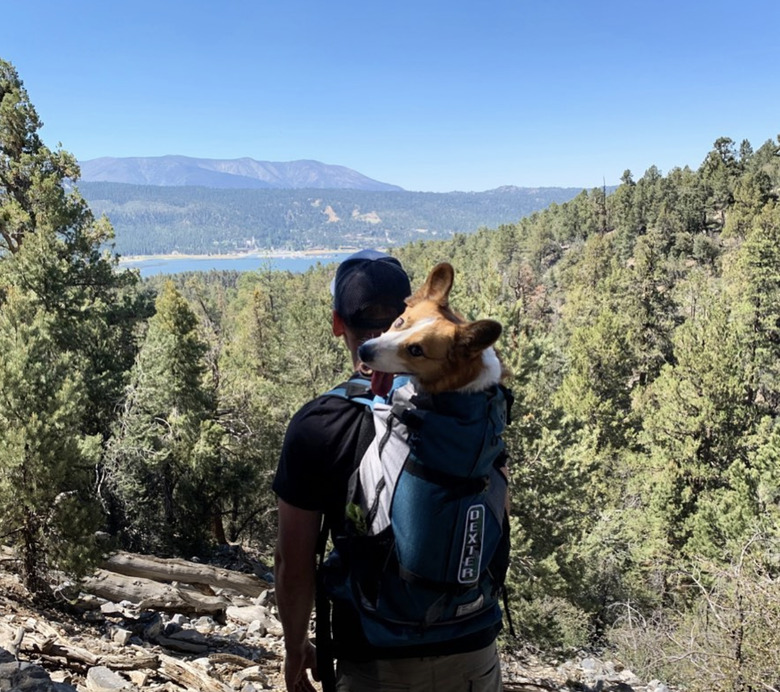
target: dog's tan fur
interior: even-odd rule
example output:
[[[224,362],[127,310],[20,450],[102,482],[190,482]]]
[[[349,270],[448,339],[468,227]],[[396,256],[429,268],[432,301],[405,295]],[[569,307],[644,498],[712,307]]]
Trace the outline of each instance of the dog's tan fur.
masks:
[[[450,391],[478,391],[499,382],[506,373],[492,346],[500,336],[502,328],[498,322],[486,319],[470,322],[451,309],[448,301],[454,278],[454,270],[449,263],[440,263],[433,268],[423,285],[406,302],[407,308],[388,331],[362,345],[359,352],[361,358],[369,367],[382,372],[412,374],[421,390],[431,393]]]

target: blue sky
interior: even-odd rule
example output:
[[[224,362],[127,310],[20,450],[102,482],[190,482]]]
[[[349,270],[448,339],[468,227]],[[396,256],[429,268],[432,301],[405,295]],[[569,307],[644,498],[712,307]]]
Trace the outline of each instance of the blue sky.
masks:
[[[779,0],[700,1],[684,0],[495,0],[481,3],[458,0],[395,0],[391,4],[369,0],[123,0],[4,0],[0,28],[0,57],[14,63],[45,125],[41,134],[50,147],[59,144],[82,160],[106,156],[154,156],[174,154],[211,158],[252,158],[271,161],[309,159],[346,166],[375,179],[418,191],[485,190],[503,185],[592,187],[616,184],[627,168],[638,178],[653,164],[665,173],[677,166],[698,167],[718,136],[749,140],[755,148],[780,134],[780,4]]]

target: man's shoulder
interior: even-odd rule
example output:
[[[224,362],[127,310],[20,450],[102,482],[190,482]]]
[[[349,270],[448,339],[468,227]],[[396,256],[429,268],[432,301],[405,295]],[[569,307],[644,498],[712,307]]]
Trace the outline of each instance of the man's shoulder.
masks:
[[[288,427],[288,432],[307,435],[312,434],[319,437],[335,428],[351,427],[362,414],[364,407],[362,403],[341,396],[328,393],[324,393],[316,397],[305,404],[293,415]]]
[[[273,488],[279,497],[295,507],[328,511],[330,499],[342,493],[354,465],[354,451],[365,407],[340,396],[320,395],[303,405],[293,416],[288,425],[281,451]]]
[[[370,380],[358,376],[354,376],[323,392],[306,403],[296,412],[294,418],[316,415],[323,415],[331,411],[342,412],[346,410],[354,409],[356,405],[363,403],[360,399],[364,400],[370,397]]]

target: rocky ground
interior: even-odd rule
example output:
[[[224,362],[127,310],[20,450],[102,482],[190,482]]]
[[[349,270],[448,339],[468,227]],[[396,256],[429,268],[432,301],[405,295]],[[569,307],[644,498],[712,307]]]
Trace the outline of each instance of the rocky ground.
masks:
[[[111,599],[92,594],[60,592],[62,600],[58,606],[34,606],[14,573],[0,568],[0,691],[15,690],[26,692],[111,692],[115,690],[161,692],[254,692],[284,689],[282,675],[283,647],[272,588],[262,588],[270,580],[260,563],[250,565],[235,552],[222,560],[222,566],[260,574],[250,596],[224,587],[198,585],[199,594],[222,601],[225,605],[208,614],[185,612],[186,607],[170,608],[164,603],[151,608],[148,603]],[[668,688],[659,681],[643,682],[618,662],[589,656],[558,662],[546,662],[522,650],[503,652],[505,691],[667,692]],[[135,588],[143,587],[144,578],[129,577]],[[197,600],[197,609],[211,608],[210,602]],[[182,590],[183,585],[173,581],[165,587]]]

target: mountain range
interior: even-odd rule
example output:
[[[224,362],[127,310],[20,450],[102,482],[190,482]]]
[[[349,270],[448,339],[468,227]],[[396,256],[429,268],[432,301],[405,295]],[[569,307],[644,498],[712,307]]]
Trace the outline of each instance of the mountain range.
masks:
[[[551,204],[567,202],[581,192],[580,188],[523,188],[507,186],[483,192],[413,192],[369,178],[348,168],[312,161],[266,162],[245,158],[233,160],[164,156],[160,157],[102,158],[81,162],[82,177],[76,184],[96,215],[106,215],[115,229],[115,249],[121,255],[155,255],[175,252],[201,254],[242,252],[258,250],[292,250],[401,245],[420,239],[445,239],[454,235],[514,222]]]
[[[401,191],[401,187],[377,181],[343,166],[325,164],[314,160],[302,160],[287,162],[258,161],[247,157],[236,159],[209,159],[172,155],[156,157],[130,157],[120,158],[106,157],[81,161],[81,179],[86,182],[109,182],[139,185],[166,186],[199,186],[220,189],[348,189],[378,191]]]

